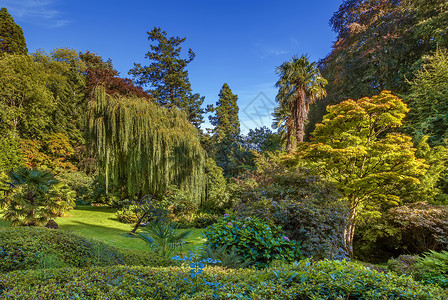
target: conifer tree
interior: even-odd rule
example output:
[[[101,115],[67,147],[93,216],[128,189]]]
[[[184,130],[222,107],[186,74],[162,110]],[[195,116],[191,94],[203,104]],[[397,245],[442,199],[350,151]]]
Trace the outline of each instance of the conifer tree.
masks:
[[[217,137],[217,141],[221,141],[225,139],[237,140],[240,134],[240,125],[238,115],[239,109],[237,104],[238,96],[232,93],[230,87],[225,82],[219,94],[219,99],[216,105],[216,116],[210,117],[210,121],[213,126],[215,126],[214,132]]]
[[[22,28],[14,22],[14,20],[10,14],[8,13],[7,9],[3,7],[0,11],[0,53],[21,54],[27,54],[28,52]]]
[[[181,58],[181,44],[187,39],[184,37],[168,37],[166,32],[155,26],[152,31],[148,32],[148,39],[156,44],[150,45],[150,51],[144,56],[152,62],[149,66],[143,66],[140,64],[134,64],[134,68],[129,71],[129,74],[133,75],[136,83],[140,85],[149,86],[153,97],[162,105],[168,107],[178,107],[186,113],[189,121],[198,128],[203,121],[202,110],[201,106],[205,98],[192,91],[188,76],[187,65],[195,59],[195,54],[190,48],[188,51],[188,58]]]
[[[219,99],[214,109],[215,116],[209,116],[210,123],[215,126],[212,139],[215,145],[215,159],[217,163],[224,171],[225,175],[235,175],[238,162],[237,156],[239,152],[240,144],[240,125],[238,115],[239,108],[237,104],[238,96],[233,94],[226,82],[224,84],[219,94]]]

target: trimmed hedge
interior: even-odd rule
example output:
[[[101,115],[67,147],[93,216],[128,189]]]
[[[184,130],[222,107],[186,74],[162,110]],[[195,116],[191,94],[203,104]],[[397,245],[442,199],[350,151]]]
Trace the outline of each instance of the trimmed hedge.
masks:
[[[117,266],[109,267],[98,267],[87,269],[61,269],[18,271],[0,275],[0,299],[435,299],[447,299],[446,291],[434,286],[419,284],[409,277],[381,273],[351,262],[329,261],[311,262],[308,260],[278,269],[256,270],[252,269],[232,270],[219,267],[205,267],[203,273],[192,279],[188,267],[178,267],[166,268]]]
[[[79,267],[125,265],[166,266],[173,263],[169,260],[158,256],[153,253],[133,250],[122,250],[99,241],[88,239],[69,232],[44,228],[20,227],[0,229],[0,272],[9,272],[15,270],[21,270],[51,268],[66,267]]]

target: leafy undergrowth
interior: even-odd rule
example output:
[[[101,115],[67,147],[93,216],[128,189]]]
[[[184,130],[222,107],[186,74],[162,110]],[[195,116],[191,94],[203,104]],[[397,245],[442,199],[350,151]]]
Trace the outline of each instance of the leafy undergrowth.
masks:
[[[108,245],[99,241],[82,237],[73,233],[62,231],[43,228],[17,227],[15,228],[0,229],[0,272],[7,272],[15,270],[67,267],[80,267],[101,266],[124,265],[163,266],[171,264],[168,259],[157,256],[153,253],[145,251],[133,250],[125,250]]]
[[[302,262],[277,269],[256,270],[252,269],[231,270],[218,267],[204,267],[204,273],[191,279],[188,267],[134,267],[124,266],[98,267],[86,269],[61,269],[18,271],[0,275],[0,299],[446,299],[446,292],[438,287],[419,284],[409,277],[378,273],[355,263],[343,261],[324,261],[316,262],[302,261]]]

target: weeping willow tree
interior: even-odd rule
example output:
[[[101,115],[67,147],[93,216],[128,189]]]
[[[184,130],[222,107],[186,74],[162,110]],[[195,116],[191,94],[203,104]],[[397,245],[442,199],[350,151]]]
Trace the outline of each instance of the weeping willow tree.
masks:
[[[169,185],[175,185],[181,189],[189,192],[199,200],[203,194],[206,179],[204,171],[205,161],[205,152],[201,146],[197,129],[190,123],[182,112],[176,109],[163,108],[153,102],[142,99],[132,99],[119,96],[109,96],[101,86],[94,90],[94,100],[90,102],[88,110],[88,136],[92,149],[97,156],[98,163],[106,178],[106,191],[110,184],[116,185],[125,183],[128,195],[139,196],[146,195],[161,196]]]

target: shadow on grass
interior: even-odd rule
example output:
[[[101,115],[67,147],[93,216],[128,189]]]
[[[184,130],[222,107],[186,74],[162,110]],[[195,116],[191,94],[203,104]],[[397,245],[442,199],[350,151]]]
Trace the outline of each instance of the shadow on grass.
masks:
[[[96,212],[115,213],[119,209],[110,207],[104,206],[100,206],[100,207],[88,205],[77,205],[75,208],[75,210],[88,211]]]
[[[72,221],[71,224],[64,224],[60,225],[61,229],[68,230],[75,232],[83,231],[84,232],[91,232],[93,236],[94,235],[97,235],[98,232],[105,232],[121,234],[125,233],[130,232],[131,228],[130,230],[125,230],[121,229],[111,226],[105,226],[88,223],[79,221]]]

